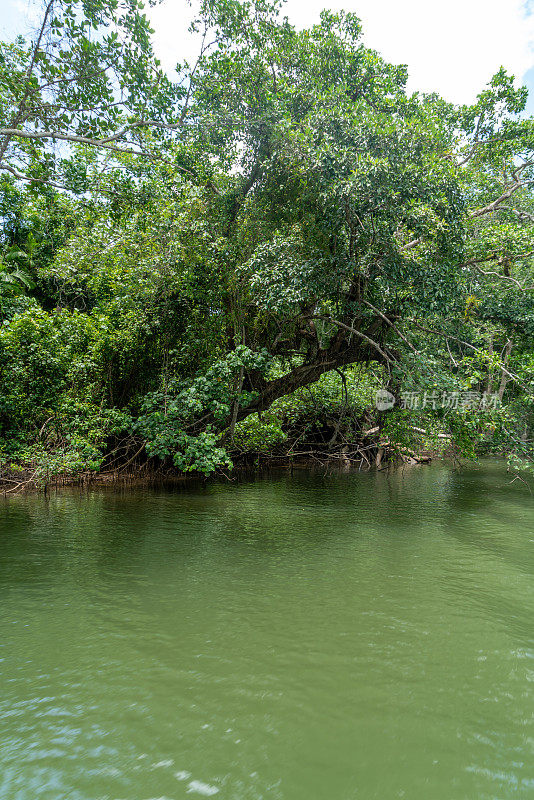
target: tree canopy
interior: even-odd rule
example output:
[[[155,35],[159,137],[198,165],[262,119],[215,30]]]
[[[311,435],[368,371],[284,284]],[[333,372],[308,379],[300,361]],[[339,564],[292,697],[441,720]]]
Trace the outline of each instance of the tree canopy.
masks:
[[[436,428],[451,436],[465,454],[484,447],[529,460],[533,377],[534,127],[523,113],[527,94],[502,67],[470,106],[455,105],[435,95],[407,93],[407,68],[389,64],[361,42],[361,23],[354,14],[323,12],[318,24],[299,31],[282,15],[278,3],[223,0],[202,3],[192,25],[201,43],[197,61],[178,65],[178,82],[170,81],[153,55],[149,25],[137,0],[50,1],[33,42],[18,39],[0,47],[0,160],[2,223],[0,366],[3,376],[0,418],[5,458],[53,465],[51,469],[96,469],[122,449],[127,461],[141,451],[181,468],[209,472],[229,462],[237,442],[256,450],[258,438],[268,442],[290,402],[298,404],[306,387],[323,387],[322,402],[332,405],[328,381],[337,381],[337,399],[348,396],[347,377],[358,414],[400,441],[403,429]],[[382,417],[372,406],[372,387],[386,386],[398,400],[404,392],[496,394],[505,405],[469,414],[431,402]]]

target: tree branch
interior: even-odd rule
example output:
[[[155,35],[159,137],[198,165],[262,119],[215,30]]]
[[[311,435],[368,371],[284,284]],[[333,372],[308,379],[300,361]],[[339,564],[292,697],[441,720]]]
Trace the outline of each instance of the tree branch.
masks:
[[[177,129],[181,123],[169,124],[153,120],[149,120],[130,124],[111,136],[104,138],[98,139],[72,134],[62,133],[59,131],[27,131],[15,128],[0,128],[0,135],[35,140],[51,139],[56,140],[84,144],[95,147],[113,150],[124,154],[143,155],[143,151],[120,148],[110,143],[117,141],[125,136],[131,130],[142,127],[156,127],[170,129]]]
[[[483,356],[486,355],[484,351],[457,337],[448,333],[440,331],[423,326],[414,320],[407,320],[412,324],[423,331],[428,332],[449,340],[455,341],[461,344]],[[521,387],[524,391],[529,391],[528,387],[521,383],[520,379],[515,374],[511,373],[501,364],[497,365],[507,376]]]
[[[362,298],[362,302],[370,308],[386,322],[406,343],[415,354],[420,353],[416,349],[407,338],[392,322],[385,314],[378,309],[374,307],[371,303],[363,299]]]
[[[346,324],[327,315],[319,315],[312,318],[329,322],[337,326],[354,334],[368,343],[380,354],[385,361],[391,364],[393,361],[377,342],[364,333],[353,327]]]
[[[0,162],[0,170],[4,170],[9,172],[16,178],[23,181],[32,182],[32,181],[45,184],[52,187],[67,190],[65,189],[69,188],[64,185],[56,183],[45,178],[42,178],[25,175],[21,173],[11,166],[4,163]]]

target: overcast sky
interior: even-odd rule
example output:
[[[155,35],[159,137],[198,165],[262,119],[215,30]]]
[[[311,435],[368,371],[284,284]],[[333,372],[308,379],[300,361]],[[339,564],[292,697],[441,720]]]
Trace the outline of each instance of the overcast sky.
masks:
[[[532,95],[529,102],[530,111],[534,114],[534,0],[393,0],[310,0],[288,0],[285,10],[290,20],[300,28],[317,21],[321,7],[354,11],[362,19],[366,44],[376,49],[390,62],[408,64],[410,77],[409,88],[414,90],[437,91],[448,99],[457,102],[470,102],[498,68],[503,65],[520,80],[528,85]],[[191,11],[184,0],[163,0],[162,5],[150,11],[155,34],[156,49],[165,66],[170,70],[177,61],[194,54],[186,32]],[[0,0],[1,9],[0,28],[3,35],[27,31],[29,10],[35,7],[33,0]]]

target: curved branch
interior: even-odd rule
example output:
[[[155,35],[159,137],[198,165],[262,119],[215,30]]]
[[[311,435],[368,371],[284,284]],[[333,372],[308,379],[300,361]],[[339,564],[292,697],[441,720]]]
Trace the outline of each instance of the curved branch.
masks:
[[[414,320],[406,320],[410,323],[414,325],[421,330],[434,334],[447,340],[451,340],[461,344],[481,355],[486,355],[485,351],[455,336],[443,331],[439,331],[422,325]],[[501,363],[497,365],[500,370],[508,376],[511,380],[519,385],[524,391],[529,391],[528,387],[520,381],[519,377],[510,372]]]
[[[377,342],[364,333],[353,327],[346,324],[327,315],[321,315],[313,317],[314,318],[329,322],[337,326],[354,334],[362,339],[372,346],[382,357],[388,363],[393,363],[392,359],[387,354],[380,346]]]
[[[405,341],[405,342],[415,354],[420,354],[407,338],[393,323],[385,314],[378,309],[374,307],[371,303],[363,299],[362,302],[366,305],[379,316],[396,332],[399,337]]]
[[[497,210],[501,203],[508,199],[517,191],[522,188],[534,183],[534,179],[531,179],[524,181],[516,179],[514,183],[495,200],[491,203],[474,211],[469,214],[469,218],[476,218],[495,211]],[[517,170],[514,173],[514,178],[521,173]],[[526,168],[529,164],[525,164],[522,168]]]
[[[19,180],[30,182],[35,182],[42,183],[55,188],[63,189],[67,189],[66,185],[59,184],[49,180],[48,179],[25,175],[9,165],[4,163],[0,162],[0,170],[4,170],[10,173]]]

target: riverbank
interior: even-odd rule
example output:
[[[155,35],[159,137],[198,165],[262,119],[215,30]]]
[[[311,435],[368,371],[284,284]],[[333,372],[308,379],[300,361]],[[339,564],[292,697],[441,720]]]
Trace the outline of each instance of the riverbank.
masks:
[[[455,456],[442,439],[439,445],[422,447],[417,450],[381,437],[379,429],[375,428],[368,431],[361,441],[353,442],[342,441],[332,445],[327,442],[307,441],[294,442],[288,447],[279,446],[268,452],[264,450],[245,451],[228,447],[234,468],[216,470],[210,475],[179,470],[171,464],[165,464],[147,456],[144,448],[138,449],[134,458],[125,458],[111,469],[104,462],[101,470],[62,471],[54,472],[44,464],[18,464],[5,465],[0,473],[0,492],[7,495],[68,487],[138,486],[164,484],[186,485],[214,479],[240,480],[243,476],[264,473],[272,469],[289,471],[323,469],[334,471],[360,471],[381,470],[402,465],[425,465],[436,459]],[[420,430],[419,435],[426,435],[426,431]]]

